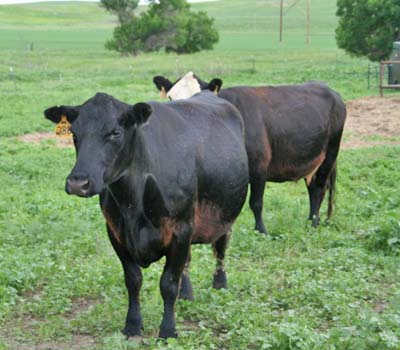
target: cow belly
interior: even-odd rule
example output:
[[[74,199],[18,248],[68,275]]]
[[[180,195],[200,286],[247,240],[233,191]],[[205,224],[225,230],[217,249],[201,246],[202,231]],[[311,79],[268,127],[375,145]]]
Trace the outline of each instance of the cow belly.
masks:
[[[192,243],[211,243],[216,241],[230,230],[233,222],[224,222],[221,208],[214,203],[208,201],[196,202],[194,222],[194,231],[193,236]]]
[[[278,182],[291,181],[296,181],[300,179],[305,178],[308,184],[310,183],[314,175],[322,163],[325,159],[325,152],[321,152],[318,156],[304,163],[299,165],[285,164],[272,164],[268,170],[268,181]]]

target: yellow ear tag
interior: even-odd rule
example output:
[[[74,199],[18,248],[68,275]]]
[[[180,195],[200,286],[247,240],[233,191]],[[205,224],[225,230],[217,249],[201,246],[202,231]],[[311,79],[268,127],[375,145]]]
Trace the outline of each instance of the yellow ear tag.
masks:
[[[64,138],[70,138],[72,135],[71,130],[70,132],[71,125],[68,121],[66,116],[62,114],[60,122],[56,125],[56,127],[55,132],[57,137]]]
[[[167,93],[163,85],[161,88],[160,94],[160,98],[162,99],[166,99],[167,97]]]

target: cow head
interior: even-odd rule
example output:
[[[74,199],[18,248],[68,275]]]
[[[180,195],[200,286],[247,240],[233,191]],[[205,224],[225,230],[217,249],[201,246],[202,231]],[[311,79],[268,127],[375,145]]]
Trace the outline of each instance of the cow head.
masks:
[[[67,120],[72,124],[71,130],[76,151],[76,163],[66,181],[66,193],[86,197],[90,197],[99,193],[107,186],[120,178],[127,167],[126,161],[132,160],[132,154],[129,158],[128,153],[131,153],[132,141],[138,127],[147,121],[153,109],[147,104],[139,103],[131,106],[117,100],[111,96],[103,93],[98,93],[80,106],[55,106],[44,111],[45,117],[55,123],[59,122],[62,116],[66,116]]]
[[[171,96],[170,91],[183,79],[191,75],[197,82],[200,87],[200,90],[209,90],[217,94],[220,90],[222,86],[222,80],[218,78],[214,78],[208,83],[202,80],[195,75],[191,72],[190,72],[184,76],[185,77],[180,78],[173,83],[163,76],[156,76],[152,79],[157,88],[160,92],[160,97],[163,98],[170,97],[170,99],[187,98],[187,92],[184,91],[184,89],[172,95]]]

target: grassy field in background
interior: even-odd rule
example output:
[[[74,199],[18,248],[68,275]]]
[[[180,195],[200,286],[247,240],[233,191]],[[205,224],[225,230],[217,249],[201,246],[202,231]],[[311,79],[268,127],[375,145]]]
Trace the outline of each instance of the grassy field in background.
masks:
[[[35,42],[38,48],[62,48],[93,49],[102,50],[106,39],[111,37],[112,31],[118,21],[95,3],[58,3],[40,3],[4,6],[0,6],[0,48],[11,49],[24,49],[31,41]],[[216,24],[220,32],[221,40],[216,48],[229,51],[248,50],[260,51],[277,47],[279,33],[279,7],[275,0],[242,2],[242,0],[221,0],[216,2],[192,4],[193,9],[206,11],[216,19]],[[335,16],[335,0],[325,0],[312,5],[311,20],[311,47],[321,49],[335,49],[335,44],[333,33],[337,20]],[[305,43],[306,24],[305,19],[305,2],[301,1],[299,5],[292,8],[286,8],[284,19],[284,38],[282,48],[303,48]]]
[[[305,45],[304,10],[303,5],[289,9],[285,16],[285,29],[284,42],[278,45],[278,10],[273,1],[255,1],[247,3],[238,0],[222,1],[192,5],[194,9],[206,10],[216,18],[216,23],[220,31],[221,40],[214,51],[182,56],[160,53],[142,55],[138,57],[122,57],[115,53],[104,50],[104,43],[111,35],[116,19],[94,3],[46,3],[6,6],[0,6],[0,83],[2,97],[7,101],[0,111],[0,135],[15,135],[28,132],[45,130],[49,127],[40,116],[43,109],[54,104],[79,104],[100,90],[131,103],[159,98],[151,82],[153,75],[162,74],[175,78],[191,69],[206,80],[218,76],[224,80],[224,86],[243,84],[261,85],[268,84],[300,83],[310,80],[322,80],[341,93],[345,100],[377,93],[377,87],[367,90],[367,77],[368,63],[364,60],[351,58],[336,48],[334,40],[335,16],[335,0],[327,0],[314,4],[312,8],[312,35],[310,47]],[[21,118],[25,123],[15,123],[15,118]],[[376,82],[372,76],[372,86]]]
[[[50,140],[37,145],[16,141],[15,136],[38,131],[53,131],[54,125],[44,119],[42,112],[47,107],[58,104],[79,104],[101,90],[129,103],[158,99],[158,94],[152,83],[152,75],[165,74],[173,79],[189,70],[193,70],[206,80],[218,76],[224,80],[224,86],[299,83],[312,79],[325,81],[342,94],[346,100],[377,93],[377,88],[367,89],[367,61],[349,57],[335,47],[335,0],[312,1],[311,46],[305,46],[304,0],[286,13],[284,43],[278,44],[278,1],[224,0],[193,5],[194,9],[205,10],[215,17],[221,39],[214,51],[182,56],[157,53],[124,58],[103,48],[115,25],[115,18],[93,3],[49,3],[0,6],[0,181],[2,188],[0,199],[0,350],[79,349],[101,350],[150,349],[183,349],[368,350],[400,350],[400,284],[399,260],[400,246],[400,200],[396,190],[400,181],[400,148],[395,146],[341,152],[339,160],[338,194],[335,215],[330,223],[323,222],[319,229],[311,229],[306,219],[309,204],[304,183],[268,184],[265,199],[264,217],[271,234],[268,238],[254,232],[252,216],[247,204],[234,227],[233,238],[227,254],[228,291],[215,291],[210,287],[214,263],[210,246],[194,247],[191,273],[196,301],[177,303],[177,326],[181,337],[166,344],[154,340],[161,317],[162,303],[158,283],[163,264],[162,260],[144,271],[144,283],[141,294],[145,338],[126,342],[119,332],[124,322],[127,300],[120,264],[108,241],[97,198],[85,200],[64,194],[64,183],[75,159],[73,149],[57,149]]]

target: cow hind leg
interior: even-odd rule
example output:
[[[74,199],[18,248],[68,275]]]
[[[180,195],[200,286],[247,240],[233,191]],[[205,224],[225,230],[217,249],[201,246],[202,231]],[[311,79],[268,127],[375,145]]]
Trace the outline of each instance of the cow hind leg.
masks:
[[[325,195],[326,189],[326,184],[321,185],[317,183],[321,183],[320,178],[318,182],[317,182],[315,178],[307,187],[309,195],[310,206],[310,210],[308,219],[312,221],[312,225],[313,227],[317,227],[318,226],[320,221],[319,212],[321,205]]]
[[[267,234],[267,231],[264,224],[262,217],[263,202],[263,198],[265,187],[265,181],[250,181],[250,207],[253,212],[255,219],[255,230],[259,231],[259,232]]]
[[[329,186],[329,194],[328,217],[331,215],[333,202],[333,196],[335,188],[336,174],[336,159],[339,148],[338,146],[328,150],[326,158],[317,171],[310,183],[306,183],[309,195],[310,207],[309,218],[312,222],[312,227],[317,227],[320,221],[319,211],[327,189]]]
[[[192,287],[189,274],[189,270],[191,259],[191,255],[189,251],[189,254],[185,264],[184,269],[182,273],[180,290],[178,298],[180,299],[187,300],[194,300]]]
[[[227,282],[226,273],[224,268],[224,264],[225,252],[229,241],[230,235],[230,231],[216,241],[213,245],[213,249],[214,255],[216,259],[216,269],[213,276],[213,288],[218,289],[227,289]]]

